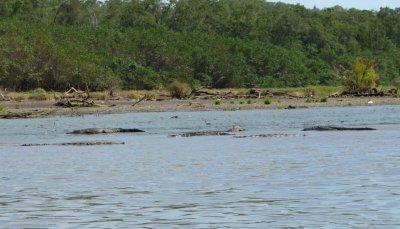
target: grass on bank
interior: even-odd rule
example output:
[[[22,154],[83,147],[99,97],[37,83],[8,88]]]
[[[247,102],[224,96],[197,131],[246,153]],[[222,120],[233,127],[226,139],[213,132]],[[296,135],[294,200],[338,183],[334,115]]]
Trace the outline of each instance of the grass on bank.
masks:
[[[264,100],[264,104],[266,105],[270,105],[272,102],[270,98],[269,97],[265,97]]]
[[[296,97],[300,97],[309,98],[307,97],[313,98],[317,98],[328,97],[333,94],[338,93],[340,93],[343,89],[343,87],[339,86],[306,86],[308,87],[288,88],[272,88],[266,89],[273,92],[280,91],[278,92],[283,92],[289,95],[291,95]]]
[[[146,95],[150,99],[154,99],[161,96],[167,96],[170,94],[166,91],[158,91],[136,90],[119,90],[115,92],[114,91],[114,95],[110,95],[110,91],[106,91],[90,92],[90,98],[98,100],[126,99],[139,99]],[[18,101],[28,100],[41,101],[48,101],[57,100],[74,96],[84,96],[83,94],[79,95],[78,93],[70,93],[49,91],[45,91],[44,89],[39,88],[33,91],[23,92],[8,92],[7,97],[13,100]]]
[[[309,102],[316,101],[323,102],[329,98],[332,95],[343,91],[343,87],[339,86],[306,86],[308,87],[290,88],[263,88],[258,90],[265,92],[273,93],[277,92],[300,98],[306,98]],[[156,99],[162,97],[171,97],[171,92],[169,87],[168,89],[154,90],[120,90],[106,91],[90,92],[90,97],[97,100],[111,100],[124,99],[128,100],[141,98],[145,95],[150,99]],[[38,88],[38,89],[26,92],[7,92],[7,97],[13,100],[18,101],[28,100],[43,101],[49,100],[50,101],[65,98],[67,95],[63,92],[45,91],[44,89]],[[202,91],[206,91],[212,94],[221,95],[229,94],[232,95],[245,95],[249,93],[249,89],[241,88],[229,88],[225,89],[201,89]],[[393,88],[393,86],[384,86],[377,89],[386,90]],[[271,98],[267,97],[264,100],[264,104],[268,105],[271,101]],[[243,101],[239,101],[240,104],[249,103],[245,100]],[[73,96],[75,94],[70,92],[69,96]],[[400,96],[400,91],[399,89],[397,96]],[[188,89],[184,92],[187,93]]]

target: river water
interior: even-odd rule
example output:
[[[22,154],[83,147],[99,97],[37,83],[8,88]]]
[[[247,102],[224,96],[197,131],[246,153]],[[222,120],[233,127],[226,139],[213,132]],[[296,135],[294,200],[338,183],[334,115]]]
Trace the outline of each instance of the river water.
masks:
[[[12,120],[0,120],[0,228],[400,228],[400,106],[367,106],[366,107],[320,108],[293,110],[270,110],[140,113]],[[237,135],[278,133],[299,135],[280,138],[234,138],[230,136],[171,138],[170,134],[202,130],[226,130],[236,123],[247,130]],[[91,127],[118,127],[143,129],[147,133],[138,133],[86,136],[73,136],[64,133],[77,129]],[[20,145],[32,143],[55,143],[97,140],[125,142],[125,145],[93,146],[46,146],[24,147]],[[315,125],[334,125],[352,127],[374,127],[377,131],[321,132],[301,132],[302,128]]]

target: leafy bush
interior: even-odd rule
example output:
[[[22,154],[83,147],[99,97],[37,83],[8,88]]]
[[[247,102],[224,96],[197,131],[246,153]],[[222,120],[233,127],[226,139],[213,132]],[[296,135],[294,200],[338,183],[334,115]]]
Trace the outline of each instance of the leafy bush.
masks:
[[[43,100],[48,100],[49,98],[49,96],[45,90],[41,88],[38,88],[32,91],[31,92],[28,98],[29,99],[42,101]]]
[[[264,104],[267,105],[271,104],[272,102],[270,98],[269,97],[265,97],[264,100]]]
[[[220,105],[221,104],[221,100],[220,99],[216,99],[218,100],[215,100],[214,104],[215,102],[215,105]]]
[[[326,103],[328,100],[328,98],[326,97],[322,97],[320,100],[320,102]]]
[[[346,93],[357,94],[369,93],[376,87],[379,76],[376,70],[377,66],[377,62],[374,60],[372,60],[357,58],[354,65],[353,69],[345,71],[341,77],[343,85]]]
[[[187,98],[189,96],[192,89],[189,84],[176,80],[170,84],[168,88],[172,98],[176,98],[181,99]]]
[[[4,107],[0,105],[0,113],[4,112]]]

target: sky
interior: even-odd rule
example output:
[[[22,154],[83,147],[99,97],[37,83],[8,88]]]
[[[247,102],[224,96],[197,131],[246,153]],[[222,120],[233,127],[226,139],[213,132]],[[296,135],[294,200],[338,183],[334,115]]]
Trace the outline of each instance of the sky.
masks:
[[[344,8],[353,8],[369,10],[377,10],[381,7],[400,8],[400,0],[268,0],[268,2],[278,2],[278,1],[291,4],[296,4],[298,3],[308,8],[313,8],[315,5],[317,8],[321,8],[332,7],[338,5],[343,7]]]

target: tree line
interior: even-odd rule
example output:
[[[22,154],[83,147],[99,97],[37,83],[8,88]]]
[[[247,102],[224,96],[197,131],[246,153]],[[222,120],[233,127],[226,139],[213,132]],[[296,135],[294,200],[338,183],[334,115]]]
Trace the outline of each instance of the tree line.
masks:
[[[93,90],[102,90],[117,87],[125,89],[155,89],[164,87],[176,79],[194,86],[204,86],[217,88],[230,87],[293,87],[311,85],[336,85],[340,82],[335,69],[350,69],[358,57],[376,60],[381,84],[390,84],[400,78],[400,9],[382,8],[378,11],[344,9],[339,6],[322,9],[308,9],[303,6],[268,2],[261,0],[117,0],[100,1],[93,0],[1,0],[0,5],[0,86],[19,91],[41,88],[48,90],[64,90],[72,86],[79,88],[89,87]]]

